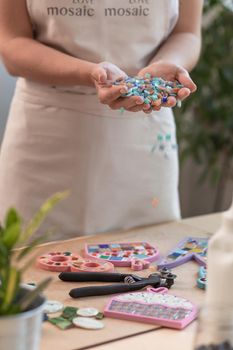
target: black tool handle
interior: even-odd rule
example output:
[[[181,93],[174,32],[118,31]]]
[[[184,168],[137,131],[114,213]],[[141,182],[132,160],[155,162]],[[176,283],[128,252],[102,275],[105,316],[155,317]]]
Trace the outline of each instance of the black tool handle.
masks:
[[[145,283],[143,285],[140,281],[135,283],[131,284],[120,283],[122,284],[116,284],[105,286],[94,286],[78,288],[72,289],[69,294],[72,298],[78,298],[90,296],[108,295],[109,294],[122,293],[140,289],[144,287]]]
[[[129,276],[129,274],[111,273],[91,272],[63,272],[59,274],[59,278],[63,281],[70,282],[118,282],[123,282],[125,277]]]

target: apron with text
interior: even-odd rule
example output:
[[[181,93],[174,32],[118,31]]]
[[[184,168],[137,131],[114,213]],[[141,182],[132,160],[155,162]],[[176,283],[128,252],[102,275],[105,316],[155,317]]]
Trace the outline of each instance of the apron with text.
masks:
[[[100,104],[93,88],[79,87],[46,86],[20,78],[17,83],[0,156],[0,220],[10,206],[16,207],[25,219],[29,219],[45,199],[55,192],[70,189],[70,196],[56,207],[47,220],[47,226],[57,227],[53,239],[67,238],[83,234],[88,234],[152,224],[179,218],[178,179],[178,168],[176,134],[172,110],[165,108],[148,116],[143,113],[132,114],[128,112],[112,111],[106,106]],[[93,62],[109,61],[117,65],[129,75],[133,75],[150,62],[159,46],[171,32],[178,18],[178,0],[28,0],[28,10],[34,30],[35,39],[45,44],[75,57]],[[157,204],[152,207],[152,201]]]

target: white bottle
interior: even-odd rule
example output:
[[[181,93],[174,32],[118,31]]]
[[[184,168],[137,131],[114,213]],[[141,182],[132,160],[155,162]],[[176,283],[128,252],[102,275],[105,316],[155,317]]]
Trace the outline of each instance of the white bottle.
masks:
[[[206,300],[206,304],[217,305],[229,306],[233,307],[233,202],[231,207],[228,211],[223,214],[221,227],[214,236],[210,239],[208,247],[207,268],[207,283]]]

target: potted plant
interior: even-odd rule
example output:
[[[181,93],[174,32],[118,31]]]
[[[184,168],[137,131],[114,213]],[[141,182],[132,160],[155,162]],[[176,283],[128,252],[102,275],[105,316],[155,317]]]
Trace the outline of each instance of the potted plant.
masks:
[[[67,196],[67,192],[57,193],[47,200],[27,225],[23,228],[21,217],[15,209],[9,209],[5,219],[0,228],[0,329],[1,349],[8,350],[37,350],[39,345],[41,327],[43,312],[43,306],[45,302],[45,298],[40,294],[51,280],[48,278],[43,281],[37,286],[33,288],[22,285],[22,277],[25,271],[31,264],[36,257],[31,255],[35,246],[43,242],[50,232],[45,233],[38,238],[34,238],[34,234],[40,227],[42,223],[49,213],[57,203]],[[20,246],[25,246],[20,249],[14,249]]]

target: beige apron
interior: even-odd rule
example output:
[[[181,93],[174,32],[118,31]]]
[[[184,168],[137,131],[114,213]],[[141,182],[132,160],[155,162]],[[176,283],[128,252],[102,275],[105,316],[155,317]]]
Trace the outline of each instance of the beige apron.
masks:
[[[112,230],[123,229],[162,222],[179,218],[178,181],[178,165],[175,127],[172,111],[164,108],[148,117],[144,114],[114,111],[99,103],[94,89],[75,86],[71,88],[46,86],[19,78],[13,100],[1,151],[0,164],[0,220],[10,206],[15,206],[27,221],[46,198],[57,191],[69,189],[71,193],[70,197],[61,203],[47,219],[48,226],[57,227],[53,240]],[[147,65],[160,43],[168,36],[178,17],[178,0],[39,0],[29,0],[28,5],[29,13],[34,27],[35,39],[76,57],[94,62],[109,61],[117,65],[129,74],[136,74],[138,70]],[[151,206],[154,197],[158,203],[156,207]]]

